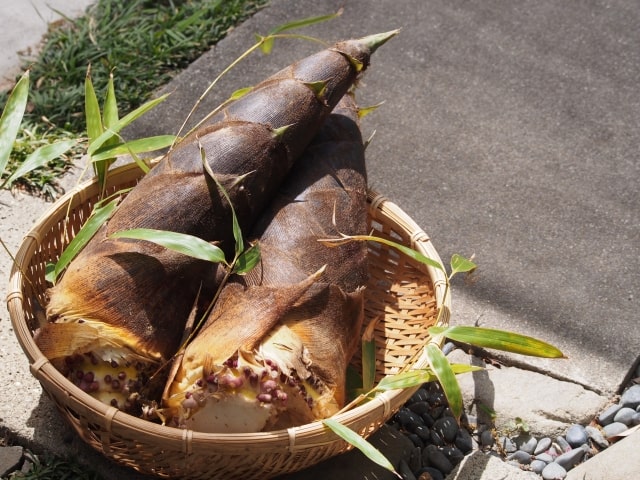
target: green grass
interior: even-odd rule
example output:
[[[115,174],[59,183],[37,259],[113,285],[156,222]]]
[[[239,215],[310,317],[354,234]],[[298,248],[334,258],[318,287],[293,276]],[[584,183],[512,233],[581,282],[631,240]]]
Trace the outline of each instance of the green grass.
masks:
[[[105,92],[110,72],[114,74],[118,109],[123,116],[148,100],[156,89],[163,85],[223,37],[232,28],[266,4],[265,0],[98,0],[81,18],[65,22],[52,28],[45,38],[43,47],[36,58],[24,58],[24,65],[31,67],[32,87],[29,96],[29,108],[24,120],[27,131],[21,134],[20,152],[13,161],[17,161],[43,142],[71,135],[85,136],[84,99],[84,82],[89,64],[96,92]],[[48,168],[36,170],[18,182],[19,187],[56,197],[55,177],[65,170],[70,158],[63,158],[51,163]],[[8,96],[6,91],[0,95],[0,110],[5,104]]]

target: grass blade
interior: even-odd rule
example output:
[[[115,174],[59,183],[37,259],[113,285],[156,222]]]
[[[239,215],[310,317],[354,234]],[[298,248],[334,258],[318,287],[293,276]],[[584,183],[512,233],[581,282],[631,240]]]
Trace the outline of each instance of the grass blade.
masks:
[[[216,263],[225,263],[224,253],[220,248],[192,235],[168,231],[142,228],[125,230],[112,234],[109,238],[125,238],[149,241],[164,247],[191,257]]]
[[[42,146],[33,151],[22,163],[3,183],[0,188],[10,187],[13,181],[37,168],[47,165],[52,160],[56,159],[71,148],[77,142],[72,140],[66,140]]]
[[[437,377],[449,404],[453,415],[458,421],[462,413],[463,403],[460,387],[454,373],[448,360],[445,356],[440,348],[433,344],[428,344],[426,347],[427,358],[431,368]]]
[[[323,419],[323,424],[332,430],[337,435],[347,442],[355,447],[363,453],[368,458],[382,467],[394,473],[400,478],[401,478],[395,470],[393,466],[386,457],[369,442],[355,432],[334,419],[329,418],[324,420]]]
[[[97,151],[91,158],[94,162],[103,160],[120,155],[131,154],[137,154],[155,151],[168,147],[172,144],[176,137],[172,135],[159,135],[161,136],[148,137],[130,141],[125,143],[121,143],[111,146],[105,146]]]
[[[488,348],[531,356],[550,358],[564,358],[564,354],[556,347],[546,342],[531,337],[502,330],[465,326],[451,326],[447,327],[430,327],[429,332],[433,335],[443,335],[452,340],[461,342],[485,348]]]
[[[286,31],[305,27],[309,26],[333,19],[339,16],[343,13],[343,9],[341,7],[336,13],[318,16],[304,18],[285,23],[273,28],[267,35],[272,35],[280,33]]]
[[[103,128],[99,105],[93,84],[91,79],[90,66],[87,70],[85,81],[85,112],[87,133],[90,149],[92,144],[103,132]]]
[[[9,160],[14,143],[22,122],[28,98],[29,86],[29,71],[27,70],[22,76],[12,91],[10,95],[0,118],[0,176],[4,172]]]
[[[117,199],[114,199],[105,205],[94,210],[89,218],[62,253],[50,275],[48,276],[47,280],[54,284],[60,274],[76,256],[97,231],[110,217],[115,210],[117,205]]]

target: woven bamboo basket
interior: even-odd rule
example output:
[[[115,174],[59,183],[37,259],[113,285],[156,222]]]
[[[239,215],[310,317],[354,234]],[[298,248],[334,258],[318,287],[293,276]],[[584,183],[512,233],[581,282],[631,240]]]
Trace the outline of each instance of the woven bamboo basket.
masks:
[[[23,241],[11,273],[7,303],[16,336],[30,361],[30,369],[66,420],[83,440],[110,459],[141,472],[167,478],[212,479],[265,479],[304,469],[353,448],[319,422],[279,431],[247,434],[209,434],[167,427],[134,417],[100,402],[82,391],[60,373],[37,348],[33,335],[37,325],[36,317],[46,302],[45,266],[56,260],[90,214],[98,197],[99,187],[93,180],[78,187],[61,198],[36,224]],[[446,280],[442,271],[415,262],[380,243],[370,243],[370,281],[366,290],[366,324],[375,319],[377,379],[405,368],[421,368],[428,364],[422,353],[424,345],[431,340],[426,329],[436,324],[438,309],[444,309],[438,325],[448,325],[449,302],[445,295]],[[440,259],[428,236],[396,205],[374,192],[369,192],[369,214],[372,233],[410,246],[436,261]],[[415,392],[416,388],[388,391],[369,402],[339,413],[334,418],[367,438],[389,419]],[[135,185],[143,173],[134,163],[110,171],[109,194]],[[355,366],[360,367],[360,357],[353,360]]]

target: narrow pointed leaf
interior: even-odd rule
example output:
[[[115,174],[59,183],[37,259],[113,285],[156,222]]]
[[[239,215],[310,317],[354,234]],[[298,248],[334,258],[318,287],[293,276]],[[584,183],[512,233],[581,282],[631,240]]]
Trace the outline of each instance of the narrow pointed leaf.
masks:
[[[396,242],[379,237],[364,235],[356,235],[352,236],[347,236],[336,239],[319,239],[320,242],[328,246],[337,246],[352,241],[371,241],[381,243],[393,247],[411,258],[419,262],[437,269],[444,271],[444,267],[439,262],[427,257],[419,252]]]
[[[121,131],[122,129],[166,99],[169,94],[165,94],[155,99],[149,101],[128,114],[110,127],[110,129],[104,132],[91,143],[88,150],[88,155],[93,155],[97,150],[103,146],[105,142]]]
[[[382,391],[415,387],[438,380],[438,378],[432,370],[422,369],[404,372],[384,377],[376,386],[376,390]],[[481,370],[483,367],[461,364],[450,364],[452,372],[456,375]]]
[[[164,247],[191,257],[216,263],[225,263],[224,253],[220,248],[192,235],[168,231],[142,228],[138,228],[117,232],[111,235],[110,238],[125,238],[149,241]]]
[[[362,387],[365,392],[373,389],[375,381],[376,369],[376,363],[375,359],[376,355],[376,345],[374,335],[375,326],[381,317],[377,317],[368,324],[362,337]]]
[[[426,349],[427,358],[431,368],[437,377],[449,404],[452,413],[455,418],[459,419],[462,413],[463,403],[460,387],[454,373],[448,360],[439,347],[433,344],[427,344]]]
[[[103,129],[99,104],[91,78],[90,73],[90,66],[85,79],[85,113],[87,128],[87,133],[89,141],[89,148],[91,148],[91,144],[101,135],[103,134]]]
[[[368,458],[377,464],[386,469],[397,474],[393,466],[386,457],[369,442],[355,432],[334,419],[330,418],[323,420],[323,424],[332,430],[336,434],[344,440],[358,449]]]
[[[75,140],[65,140],[39,147],[29,155],[2,185],[4,188],[4,185],[10,186],[15,180],[37,168],[47,165],[50,161],[55,159],[67,151],[76,143]]]
[[[316,24],[333,19],[339,16],[343,13],[343,9],[341,8],[335,13],[326,15],[310,17],[293,21],[279,25],[270,31],[268,35],[273,35],[284,31],[296,29]]]
[[[10,155],[24,115],[28,98],[29,86],[29,71],[27,70],[22,76],[13,89],[10,95],[0,118],[0,176],[4,171],[9,161]]]
[[[94,210],[89,218],[62,253],[55,266],[51,283],[55,282],[60,274],[83,248],[89,240],[93,237],[96,232],[110,217],[117,207],[117,200],[114,199],[105,205]]]
[[[450,261],[452,271],[451,276],[457,273],[465,273],[474,270],[477,266],[474,262],[461,256],[457,254],[453,254]]]
[[[233,273],[244,274],[250,271],[257,265],[260,260],[260,251],[259,244],[257,244],[252,246],[238,256],[234,266]]]
[[[172,144],[176,137],[172,135],[160,135],[162,136],[147,137],[123,143],[119,143],[115,145],[103,147],[90,157],[92,161],[99,161],[126,154],[137,154],[155,151],[168,147]]]
[[[229,99],[229,100],[234,101],[244,96],[248,93],[253,90],[253,87],[247,87],[239,89],[238,89],[233,92]]]
[[[119,118],[118,114],[118,110],[115,92],[113,74],[110,74],[108,82],[103,111],[103,124],[106,129],[111,128],[118,122]]]
[[[556,347],[546,342],[527,336],[502,330],[465,326],[451,326],[447,327],[430,327],[429,332],[433,335],[443,335],[453,340],[485,348],[490,348],[503,351],[525,355],[548,358],[564,358],[563,353]]]

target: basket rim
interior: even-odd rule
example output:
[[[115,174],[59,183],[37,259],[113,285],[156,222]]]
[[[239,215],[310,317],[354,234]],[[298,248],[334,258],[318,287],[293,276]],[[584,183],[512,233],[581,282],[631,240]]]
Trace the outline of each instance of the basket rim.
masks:
[[[104,420],[102,426],[108,432],[134,429],[143,436],[179,444],[185,453],[189,453],[199,444],[211,445],[215,443],[246,447],[247,442],[252,442],[252,449],[261,445],[269,448],[283,447],[290,451],[330,444],[342,440],[319,420],[308,424],[275,431],[251,433],[207,433],[158,424],[133,416],[97,400],[66,379],[39,350],[24,317],[22,285],[24,276],[22,268],[27,266],[43,238],[41,232],[47,230],[61,211],[78,206],[87,201],[91,188],[97,188],[97,179],[93,178],[78,185],[69,191],[57,201],[38,219],[25,236],[12,266],[6,300],[12,325],[21,346],[28,359],[31,373],[41,384],[56,388],[71,403],[82,409],[87,409]],[[442,264],[440,257],[427,234],[400,207],[383,195],[369,188],[367,195],[370,210],[376,210],[404,231],[411,232],[411,248]],[[374,418],[388,418],[398,396],[409,398],[419,387],[381,392],[368,402],[338,413],[332,417],[346,426],[352,426],[373,413],[379,414]],[[448,325],[451,305],[450,295],[445,295],[447,280],[444,272],[431,266],[419,264],[432,281],[437,308],[443,311],[438,326]],[[110,184],[119,185],[118,180],[143,171],[136,163],[129,163],[112,170],[109,174]],[[411,367],[419,367],[428,364],[424,352]],[[428,341],[441,347],[442,340],[432,338]]]

